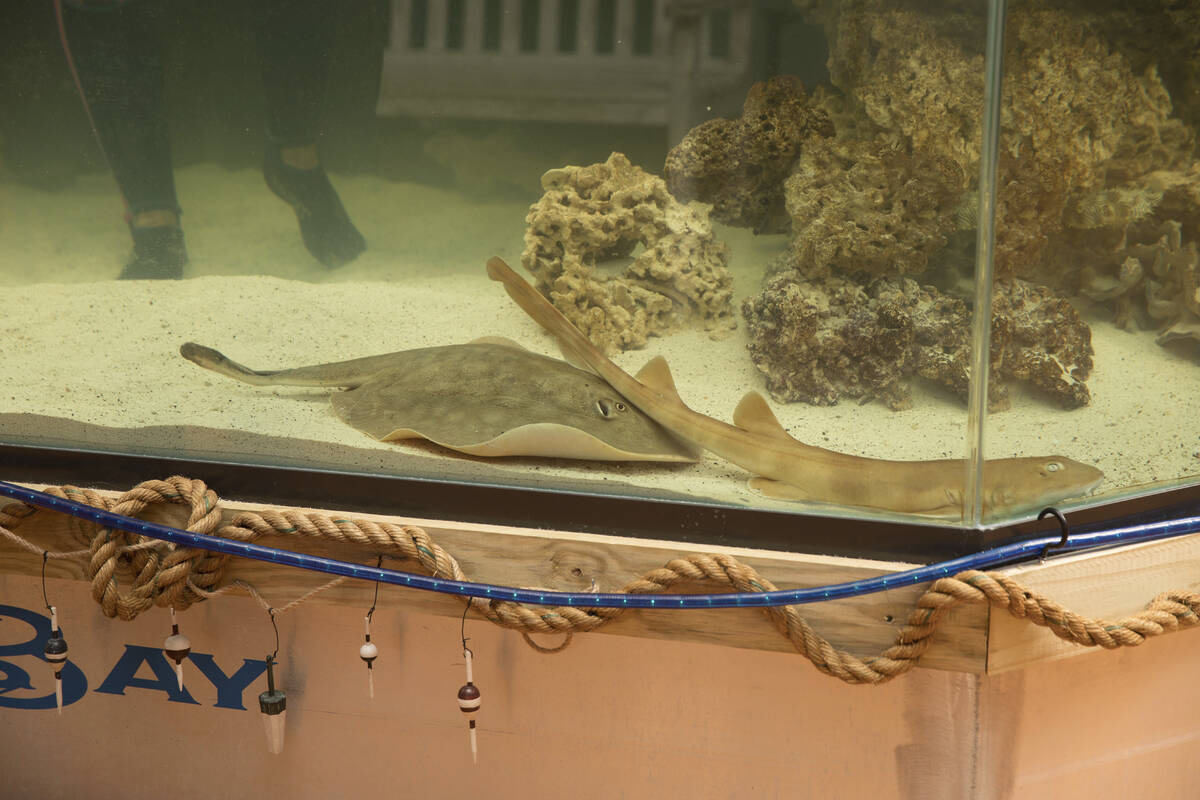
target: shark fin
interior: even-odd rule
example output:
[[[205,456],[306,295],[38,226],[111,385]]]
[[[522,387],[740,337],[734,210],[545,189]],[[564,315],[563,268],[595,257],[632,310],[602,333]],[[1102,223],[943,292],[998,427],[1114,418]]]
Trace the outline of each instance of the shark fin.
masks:
[[[664,357],[659,355],[647,362],[637,374],[636,379],[649,388],[670,399],[676,400],[680,399],[669,365]]]
[[[771,410],[763,396],[758,391],[749,391],[740,401],[734,412],[733,419],[734,425],[749,431],[779,437],[791,438]]]

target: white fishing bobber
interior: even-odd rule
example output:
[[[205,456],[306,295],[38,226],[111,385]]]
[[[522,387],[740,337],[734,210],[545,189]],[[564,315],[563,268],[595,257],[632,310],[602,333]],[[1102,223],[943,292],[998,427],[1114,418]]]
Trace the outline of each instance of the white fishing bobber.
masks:
[[[52,632],[50,637],[46,640],[43,652],[44,658],[51,666],[54,672],[56,704],[58,713],[61,714],[63,705],[62,684],[62,671],[68,659],[68,647],[58,622],[56,607],[50,607]]]
[[[359,654],[361,660],[366,664],[368,671],[369,696],[373,699],[374,695],[373,678],[373,662],[378,656],[378,647],[371,641],[370,626],[370,613],[365,617],[365,643],[360,647]]]
[[[371,619],[369,613],[365,618],[365,642],[360,648],[359,654],[361,659],[367,664],[368,668],[372,667],[372,663],[378,656],[378,648],[371,640],[370,625]]]
[[[164,654],[175,662],[175,668],[179,689],[183,689],[182,661],[190,654],[191,647],[190,640],[179,632],[179,626],[176,621],[174,608],[172,606],[171,610],[172,624],[172,633],[166,639],[163,646]]]

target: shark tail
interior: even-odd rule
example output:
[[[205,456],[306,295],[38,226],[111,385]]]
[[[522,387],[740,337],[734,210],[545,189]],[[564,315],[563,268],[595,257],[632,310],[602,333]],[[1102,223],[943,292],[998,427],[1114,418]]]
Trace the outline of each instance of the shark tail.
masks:
[[[538,324],[557,339],[559,347],[565,359],[574,366],[600,373],[603,363],[611,364],[608,358],[544,297],[526,281],[522,278],[501,258],[494,256],[487,261],[487,275],[493,280],[501,283],[510,297]]]

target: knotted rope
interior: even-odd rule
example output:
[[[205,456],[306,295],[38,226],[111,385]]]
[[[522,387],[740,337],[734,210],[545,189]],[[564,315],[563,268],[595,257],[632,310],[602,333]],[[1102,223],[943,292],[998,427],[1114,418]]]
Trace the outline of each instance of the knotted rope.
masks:
[[[1159,594],[1142,612],[1113,622],[1091,619],[1068,610],[1001,573],[970,570],[935,581],[921,597],[898,632],[894,644],[874,658],[863,659],[839,649],[817,633],[793,605],[763,609],[779,632],[822,672],[849,683],[880,684],[911,670],[928,647],[941,620],[959,604],[987,604],[1047,629],[1066,641],[1109,649],[1137,646],[1149,638],[1200,624],[1200,593],[1181,590]],[[250,543],[264,536],[292,535],[357,545],[372,550],[371,557],[383,556],[416,563],[426,574],[470,581],[456,560],[419,527],[293,511],[241,512],[223,526],[217,496],[200,481],[174,476],[164,481],[147,481],[115,499],[72,486],[45,490],[51,494],[122,514],[135,515],[156,504],[181,504],[191,509],[186,530]],[[85,572],[92,585],[92,594],[107,616],[132,619],[153,605],[186,609],[191,604],[236,587],[244,590],[266,605],[253,587],[239,580],[219,587],[230,557],[112,530],[76,519],[70,531],[87,549],[45,554],[52,558],[86,558]],[[540,652],[557,652],[566,646],[572,633],[593,631],[617,617],[626,609],[529,606],[509,601],[467,598],[469,605],[492,623],[519,631]],[[621,591],[633,594],[664,593],[680,582],[706,582],[741,592],[771,592],[777,587],[751,567],[723,554],[693,554],[674,559],[627,584]],[[0,510],[0,533],[36,555],[45,552],[12,532],[40,509],[12,502]],[[543,648],[529,640],[530,633],[565,633],[569,638],[557,648]],[[128,591],[121,592],[116,575],[133,574]],[[343,579],[338,579],[283,607],[288,608]]]

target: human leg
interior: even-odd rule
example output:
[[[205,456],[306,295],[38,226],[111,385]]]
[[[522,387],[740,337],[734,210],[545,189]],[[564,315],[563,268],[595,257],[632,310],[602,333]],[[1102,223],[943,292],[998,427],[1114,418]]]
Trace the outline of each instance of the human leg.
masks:
[[[315,258],[332,268],[356,259],[367,244],[350,219],[320,162],[317,147],[334,30],[336,4],[328,0],[260,0],[258,42],[267,111],[267,141],[263,172],[269,188],[295,210],[305,246]]]
[[[163,93],[162,69],[152,3],[135,0],[127,3],[68,3],[63,9],[63,24],[68,50],[97,138],[126,202],[134,247],[132,256],[122,273],[122,278],[179,278],[188,259],[178,219],[180,212],[175,190]]]

